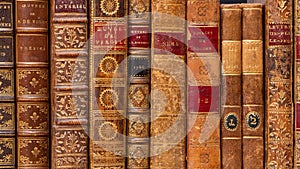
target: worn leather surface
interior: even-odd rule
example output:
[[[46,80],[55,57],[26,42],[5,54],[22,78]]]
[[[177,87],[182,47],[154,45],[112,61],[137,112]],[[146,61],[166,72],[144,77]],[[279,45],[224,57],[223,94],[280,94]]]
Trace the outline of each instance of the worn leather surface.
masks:
[[[88,95],[88,80],[89,76],[88,67],[88,63],[87,34],[88,30],[87,25],[87,10],[88,8],[86,0],[53,0],[50,7],[51,11],[50,19],[51,31],[51,91],[51,102],[52,104],[51,109],[52,125],[51,142],[52,146],[51,155],[52,160],[51,164],[53,169],[60,168],[77,168],[84,169],[88,167],[88,129],[87,125],[89,112],[88,107],[89,96]]]
[[[18,164],[18,168],[30,168],[34,167],[45,168],[49,168],[50,163],[49,158],[50,151],[49,132],[49,65],[48,34],[48,1],[27,1],[19,0],[15,2],[16,46],[16,85],[17,107],[16,105],[17,115],[18,133],[17,140]]]
[[[266,100],[265,129],[265,139],[266,145],[265,150],[266,168],[293,168],[293,144],[294,130],[293,99],[292,82],[293,84],[292,76],[293,72],[292,70],[293,66],[292,33],[293,28],[292,25],[292,17],[293,12],[292,1],[285,1],[279,8],[278,5],[279,1],[267,0],[265,8],[265,16],[267,16],[265,22],[265,33],[266,37],[265,46],[265,92]]]
[[[242,119],[241,120],[242,114],[242,89],[242,75],[241,77],[242,69],[241,63],[242,59],[241,41],[242,35],[241,28],[242,14],[242,10],[239,4],[225,5],[224,3],[221,7],[221,22],[222,52],[222,94],[225,96],[222,99],[222,117],[221,121],[222,149],[222,168],[227,169],[240,169],[242,166]]]

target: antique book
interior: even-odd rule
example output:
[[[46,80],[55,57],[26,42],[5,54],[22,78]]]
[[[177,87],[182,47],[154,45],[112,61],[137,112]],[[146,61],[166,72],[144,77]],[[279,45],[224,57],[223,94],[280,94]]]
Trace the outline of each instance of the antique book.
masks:
[[[219,0],[206,1],[192,0],[188,0],[187,3],[187,65],[187,112],[188,119],[187,124],[188,128],[187,143],[187,168],[191,169],[200,168],[212,168],[214,169],[221,168],[220,137],[220,58],[219,54],[220,42],[220,5]]]
[[[150,12],[151,0],[129,0],[128,13],[128,31],[129,35],[128,40],[128,85],[127,120],[128,120],[127,127],[127,168],[132,169],[149,169],[149,156],[150,151],[149,147],[150,121],[149,123],[150,115],[150,106],[149,102],[150,88],[150,49],[151,45],[150,26],[150,19],[151,17]]]
[[[260,168],[264,168],[264,108],[263,67],[263,8],[263,4],[241,4],[242,10],[242,101],[243,105],[242,118],[242,134],[243,138],[242,142],[243,152],[243,168],[246,169]]]
[[[292,70],[293,66],[292,33],[292,18],[293,12],[292,5],[293,1],[288,1],[266,0],[265,13],[266,18],[265,23],[265,33],[266,37],[265,46],[265,96],[266,100],[265,115],[265,157],[265,167],[270,168],[293,168],[293,162],[294,128],[293,109]]]
[[[51,105],[51,132],[51,145],[52,149],[51,152],[52,164],[51,168],[55,169],[64,168],[76,168],[84,169],[88,168],[88,114],[89,116],[88,107],[88,72],[89,63],[88,58],[88,29],[87,25],[88,19],[88,8],[86,0],[52,0],[50,9],[51,13],[50,17],[51,31]]]
[[[17,103],[16,107],[17,111],[17,138],[18,168],[49,168],[49,146],[49,79],[49,75],[48,40],[48,1],[44,0],[16,0],[15,3],[16,51],[16,89]]]
[[[293,28],[294,34],[294,65],[294,103],[295,125],[294,142],[295,140],[294,151],[294,168],[300,168],[300,12],[300,2],[299,0],[295,0],[294,3],[294,30]]]
[[[242,112],[242,102],[241,98],[242,94],[241,89],[241,82],[242,78],[241,74],[242,68],[241,64],[242,56],[242,44],[241,40],[242,36],[241,28],[242,10],[239,4],[222,4],[221,7],[221,18],[222,60],[222,93],[221,106],[222,110],[221,129],[222,141],[221,139],[222,164],[222,168],[227,169],[240,169],[242,166],[242,122],[241,118]]]
[[[15,115],[16,117],[15,108],[15,73],[14,64],[15,66],[14,43],[15,39],[14,36],[14,17],[13,13],[14,9],[14,2],[11,0],[1,0],[0,3],[1,18],[0,19],[0,148],[1,152],[0,157],[0,168],[15,168],[16,164],[15,143]]]
[[[90,17],[91,21],[90,30],[90,95],[90,139],[90,162],[91,168],[125,168],[126,158],[126,123],[127,101],[127,53],[128,49],[127,40],[127,17],[126,19],[128,2],[127,0],[101,0],[103,1],[93,0],[90,3]]]
[[[186,167],[186,62],[186,22],[185,18],[186,14],[186,1],[181,1],[167,0],[163,1],[157,0],[152,0],[152,20],[151,69],[151,97],[150,101],[151,105],[150,148],[150,168],[179,169]]]

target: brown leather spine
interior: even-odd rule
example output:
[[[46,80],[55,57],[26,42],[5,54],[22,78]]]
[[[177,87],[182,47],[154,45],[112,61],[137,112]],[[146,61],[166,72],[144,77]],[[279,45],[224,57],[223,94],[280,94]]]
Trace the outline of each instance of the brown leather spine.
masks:
[[[263,8],[262,4],[244,4],[240,6],[243,8],[242,15],[242,77],[243,115],[242,119],[243,137],[243,168],[246,169],[260,168],[264,168],[264,103],[263,68]]]
[[[242,140],[241,136],[242,132],[242,121],[241,117],[242,113],[242,102],[241,98],[242,94],[241,90],[242,86],[241,81],[242,80],[241,75],[242,68],[241,63],[242,58],[241,57],[241,40],[242,36],[241,27],[241,18],[242,10],[239,4],[234,4],[230,5],[221,5],[221,28],[222,50],[222,94],[223,96],[221,105],[222,107],[221,132],[222,138],[222,168],[227,169],[238,169],[242,168]]]
[[[293,93],[292,88],[292,72],[293,64],[292,35],[292,19],[293,11],[292,7],[293,1],[288,1],[266,0],[265,13],[266,18],[265,23],[266,38],[265,47],[265,93],[266,107],[265,124],[266,128],[265,133],[265,168],[293,168],[293,148],[294,136],[293,101],[292,97]]]
[[[76,168],[84,169],[88,168],[88,114],[89,116],[88,107],[88,48],[87,42],[88,40],[88,29],[87,25],[88,19],[88,5],[86,0],[51,0],[51,13],[50,17],[51,29],[51,102],[51,122],[52,130],[51,135],[52,137],[51,142],[52,146],[51,155],[52,159],[51,168],[55,169]]]
[[[186,1],[181,1],[167,0],[163,1],[157,0],[152,0],[152,45],[151,72],[151,120],[150,133],[151,137],[150,150],[151,155],[150,162],[150,168],[179,169],[186,168],[186,63],[186,48],[185,44],[186,32],[186,22],[185,18],[186,14]]]
[[[49,103],[49,90],[48,43],[48,1],[44,0],[32,0],[28,1],[22,0],[15,0],[15,12],[16,16],[15,20],[16,32],[16,84],[17,106],[17,134],[18,168],[49,168]]]
[[[127,126],[127,169],[147,169],[150,167],[149,159],[150,151],[149,147],[150,121],[150,106],[149,102],[150,94],[150,49],[151,45],[150,40],[151,40],[150,31],[150,20],[151,16],[150,14],[151,0],[129,0],[128,11],[129,15],[128,20],[128,30],[129,34],[128,41],[128,85],[129,83],[128,92],[128,98],[127,117],[128,121]]]
[[[1,13],[0,22],[0,118],[0,148],[1,152],[0,157],[0,168],[15,168],[15,161],[16,157],[15,150],[15,95],[15,73],[14,64],[15,60],[14,49],[14,40],[15,42],[14,33],[14,4],[12,0],[0,0],[0,9]]]
[[[187,140],[187,168],[192,169],[199,169],[204,168],[217,169],[221,169],[220,136],[220,58],[219,54],[220,42],[220,4],[218,0],[209,1],[189,0],[187,2],[187,20],[188,24],[187,31],[187,66],[188,70],[187,77],[187,100],[188,114],[187,129],[188,133]]]
[[[90,55],[90,125],[90,156],[91,168],[125,168],[126,156],[126,123],[127,101],[127,52],[128,48],[127,41],[127,18],[124,17],[127,13],[128,0],[92,0],[90,4],[90,16],[91,20],[90,31],[91,38]]]
[[[295,113],[294,112],[295,118],[295,129],[294,138],[295,142],[294,151],[294,168],[300,168],[300,13],[297,11],[300,11],[300,1],[298,0],[294,0],[294,30],[293,28],[294,34],[294,62],[294,99],[295,105],[294,109]]]

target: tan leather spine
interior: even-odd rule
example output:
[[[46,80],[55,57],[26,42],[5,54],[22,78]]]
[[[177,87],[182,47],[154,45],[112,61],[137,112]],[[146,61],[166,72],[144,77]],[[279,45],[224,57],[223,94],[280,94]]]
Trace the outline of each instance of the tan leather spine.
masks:
[[[294,30],[293,28],[294,34],[294,82],[293,80],[294,88],[294,104],[295,126],[294,141],[295,142],[294,149],[294,168],[300,168],[300,12],[299,14],[300,8],[300,1],[296,0],[294,0]]]
[[[243,108],[242,120],[243,142],[243,168],[246,169],[260,168],[264,168],[264,105],[263,60],[263,8],[262,4],[244,4],[240,6],[243,8],[242,15],[242,77],[242,86]]]
[[[220,57],[219,53],[220,45],[220,4],[218,0],[207,1],[189,0],[187,2],[187,83],[187,113],[188,118],[187,125],[187,168],[192,169],[208,168],[213,169],[221,169],[220,137]]]
[[[51,13],[50,17],[51,29],[51,103],[51,125],[52,129],[51,138],[52,147],[51,154],[52,159],[51,168],[56,169],[66,169],[77,168],[84,169],[88,168],[88,88],[88,48],[87,44],[88,38],[87,18],[88,14],[87,0],[51,0]]]
[[[17,142],[18,164],[17,168],[49,168],[50,163],[49,159],[49,125],[49,72],[48,19],[48,0],[15,0],[15,6],[16,46],[16,85],[17,107]]]
[[[222,56],[222,94],[223,96],[221,105],[222,107],[221,132],[222,140],[221,139],[222,149],[222,168],[227,169],[238,169],[242,168],[242,123],[241,114],[242,116],[242,102],[241,98],[242,94],[241,89],[241,84],[242,76],[241,78],[242,68],[241,63],[242,57],[241,49],[242,44],[241,40],[242,36],[241,26],[241,18],[242,10],[239,4],[232,4],[228,5],[221,5],[221,22]]]
[[[292,7],[293,1],[287,1],[267,0],[265,8],[265,29],[266,33],[265,50],[265,93],[266,107],[265,124],[266,128],[265,133],[265,168],[293,168],[293,155],[294,157],[293,148],[294,128],[293,101],[292,97],[293,93],[292,88],[292,79],[293,57],[292,42],[293,44],[292,36],[292,19],[293,11]]]
[[[0,3],[1,18],[0,21],[0,116],[1,114],[0,123],[0,148],[1,152],[0,159],[0,168],[16,168],[15,137],[15,119],[16,115],[15,106],[15,51],[14,53],[15,48],[14,41],[15,43],[14,28],[14,4],[12,0],[1,0]]]
[[[185,20],[186,14],[186,1],[168,0],[163,1],[157,0],[152,0],[152,33],[151,84],[151,120],[150,133],[151,137],[150,150],[150,168],[179,169],[186,167],[186,71],[186,64],[185,66],[186,56],[185,38],[186,26]]]
[[[150,166],[150,149],[149,145],[150,141],[150,104],[149,100],[150,96],[150,63],[151,55],[150,51],[151,43],[151,35],[150,37],[151,29],[151,0],[129,0],[128,11],[128,52],[128,85],[127,128],[127,169],[148,169]]]
[[[90,18],[91,22],[90,27],[90,38],[91,42],[90,49],[90,112],[90,160],[91,168],[125,168],[126,158],[126,123],[127,101],[127,54],[128,47],[127,38],[127,18],[126,18],[128,7],[128,0],[92,0],[90,3]]]

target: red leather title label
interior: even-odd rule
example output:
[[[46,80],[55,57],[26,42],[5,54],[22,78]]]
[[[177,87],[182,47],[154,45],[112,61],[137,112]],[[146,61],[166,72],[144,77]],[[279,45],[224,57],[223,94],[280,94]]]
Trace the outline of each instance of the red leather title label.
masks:
[[[219,87],[217,86],[189,86],[188,89],[188,110],[190,113],[195,112],[218,112],[219,110]]]
[[[189,52],[202,53],[209,53],[218,52],[219,41],[218,28],[219,27],[215,27],[197,26],[191,26],[187,29],[189,30],[190,38],[188,38],[188,50]]]
[[[156,32],[154,35],[154,40],[155,54],[167,54],[184,55],[186,54],[185,35],[184,33],[172,33],[160,32]]]
[[[125,25],[125,23],[121,23],[113,22],[112,23],[106,22],[98,22],[100,23],[95,23],[94,30],[94,49],[105,50],[126,50],[126,42],[127,36],[126,38],[127,31]]]
[[[269,26],[269,45],[291,45],[291,28],[289,24],[278,24],[270,23]]]

